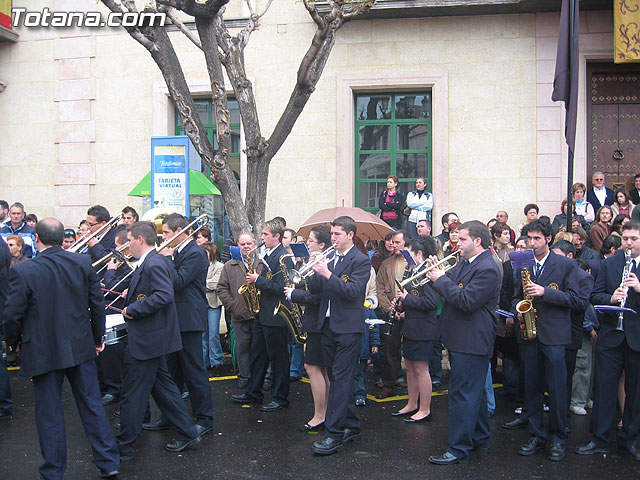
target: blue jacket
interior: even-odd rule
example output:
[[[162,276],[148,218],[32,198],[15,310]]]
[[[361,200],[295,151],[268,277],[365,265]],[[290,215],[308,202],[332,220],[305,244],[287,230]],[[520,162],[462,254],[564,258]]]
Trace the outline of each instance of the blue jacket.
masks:
[[[6,240],[9,236],[16,235],[22,238],[24,245],[22,251],[22,255],[27,258],[31,258],[35,257],[37,250],[35,239],[35,229],[27,224],[25,220],[17,229],[13,229],[10,221],[0,227],[0,235]]]

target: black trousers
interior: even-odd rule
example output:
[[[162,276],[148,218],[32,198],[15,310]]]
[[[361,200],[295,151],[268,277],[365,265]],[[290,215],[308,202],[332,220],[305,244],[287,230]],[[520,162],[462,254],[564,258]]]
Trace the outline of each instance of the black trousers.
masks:
[[[120,341],[119,343],[112,345],[105,346],[105,348],[99,356],[102,368],[103,383],[106,388],[105,393],[119,397],[122,384],[122,353],[124,349],[124,342]]]
[[[61,370],[57,370],[33,377],[36,424],[42,453],[44,461],[39,468],[40,475],[47,480],[62,479],[66,469],[66,436],[61,394],[62,384],[65,376],[68,378],[85,431],[91,445],[94,462],[99,469],[106,471],[118,470],[120,462],[115,440],[102,405],[95,361],[90,360],[76,366]]]
[[[273,375],[272,375],[271,399],[281,405],[288,406],[289,382],[289,375],[290,365],[288,349],[288,332],[287,327],[264,326],[260,321],[255,321],[251,345],[250,378],[245,391],[247,396],[255,402],[262,402],[263,398],[262,387],[269,363],[271,363]]]
[[[329,365],[327,369],[330,382],[329,396],[325,421],[325,431],[326,435],[340,441],[344,434],[344,429],[360,430],[360,422],[355,413],[355,403],[353,399],[353,383],[357,359],[362,339],[362,333],[354,333],[338,334],[331,330],[329,318],[323,325],[321,341],[324,356],[327,360]]]
[[[624,339],[622,344],[617,347],[608,347],[596,342],[594,365],[594,379],[593,396],[594,404],[592,412],[590,427],[594,442],[602,447],[608,445],[611,431],[616,419],[616,411],[618,383],[623,370],[625,371],[625,388],[626,396],[623,417],[623,427],[617,434],[617,440],[628,447],[636,444],[636,438],[640,431],[640,352],[632,350]]]
[[[549,421],[549,435],[553,443],[565,444],[567,439],[566,426],[568,413],[567,392],[567,379],[565,359],[565,347],[561,345],[543,345],[537,339],[519,343],[519,350],[525,375],[524,382],[524,398],[528,416],[529,435],[546,440],[547,434],[544,423],[543,401],[545,386],[548,390],[550,404]]]
[[[401,348],[402,340],[402,336],[401,335],[403,320],[397,320],[392,329],[390,335],[381,335],[384,339],[384,359],[382,376],[383,386],[388,389],[395,390],[395,385],[400,357],[399,353]]]
[[[179,439],[183,440],[196,438],[198,433],[189,415],[180,393],[167,369],[166,361],[164,356],[146,360],[137,360],[132,357],[127,344],[123,351],[123,359],[124,373],[120,404],[121,418],[121,428],[117,437],[118,449],[122,455],[132,454],[132,445],[140,434],[149,396],[152,396],[165,419],[176,427]],[[200,360],[202,356],[200,351]]]
[[[448,433],[448,452],[461,459],[467,459],[475,444],[482,448],[488,448],[490,440],[490,426],[488,417],[487,396],[484,388],[490,359],[490,355],[478,355],[449,351],[451,369],[449,383],[448,416],[449,420]]]
[[[211,388],[208,375],[204,363],[202,351],[202,332],[196,331],[194,332],[181,332],[182,343],[183,347],[180,351],[167,355],[167,363],[169,371],[178,386],[183,383],[177,379],[183,379],[189,391],[191,408],[197,424],[206,427],[213,427],[212,402]]]

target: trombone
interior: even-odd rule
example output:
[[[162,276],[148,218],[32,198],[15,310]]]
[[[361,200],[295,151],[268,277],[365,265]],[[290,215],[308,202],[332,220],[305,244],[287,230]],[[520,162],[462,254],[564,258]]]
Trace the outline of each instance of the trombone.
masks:
[[[128,241],[116,249],[110,251],[104,256],[93,263],[92,266],[95,269],[102,266],[97,273],[99,273],[105,268],[103,264],[111,260],[111,258],[116,254],[115,252],[122,254],[125,252],[129,245]]]
[[[89,241],[95,238],[102,237],[123,218],[124,214],[121,214],[117,216],[112,218],[94,232],[88,232],[69,247],[66,251],[77,253],[83,250],[87,246]]]
[[[307,279],[314,274],[312,267],[320,262],[325,260],[330,261],[335,256],[336,252],[336,246],[335,244],[322,251],[321,255],[310,261],[304,265],[298,270],[291,270],[291,280],[294,284],[298,284]],[[328,257],[331,255],[331,258]]]
[[[194,225],[197,225],[197,228],[193,229],[180,243],[172,248],[177,249],[197,234],[197,232],[208,224],[209,219],[208,215],[204,214],[198,217],[185,226],[184,228],[177,232],[165,241],[160,246],[156,246],[156,253],[170,246],[172,242],[176,240],[182,234],[193,228]],[[115,290],[118,286],[133,274],[138,265],[137,263],[133,264],[127,263],[131,267],[131,271],[127,273],[124,277],[113,286],[112,285],[111,290]],[[111,307],[118,299],[119,297],[106,306],[107,307]]]
[[[436,263],[425,268],[420,269],[426,262],[424,262],[418,267],[419,271],[412,276],[398,283],[398,287],[403,290],[409,285],[416,287],[424,285],[429,282],[428,278],[420,279],[434,269],[444,268],[445,272],[454,267],[458,263],[461,254],[461,250],[457,250],[451,254]]]

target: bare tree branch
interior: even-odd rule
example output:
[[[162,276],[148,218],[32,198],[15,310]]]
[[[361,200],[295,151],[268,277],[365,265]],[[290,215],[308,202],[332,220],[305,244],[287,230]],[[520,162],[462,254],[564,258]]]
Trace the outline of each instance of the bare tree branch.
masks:
[[[208,0],[203,3],[192,0],[156,0],[156,3],[176,8],[194,17],[210,18],[211,19],[215,17],[223,6],[227,4],[230,0]]]
[[[173,25],[175,25],[191,42],[201,50],[202,50],[202,45],[200,41],[184,24],[174,13],[173,8],[165,6],[161,6],[158,10],[167,14],[167,16]]]
[[[152,39],[146,37],[138,27],[122,27],[125,28],[132,38],[133,38],[150,52],[157,52],[157,46]],[[113,0],[102,0],[102,3],[113,12],[118,13],[126,13],[122,6],[117,3]]]
[[[320,27],[324,27],[324,21],[319,14],[315,5],[315,0],[303,0],[304,5],[307,10],[315,23]]]

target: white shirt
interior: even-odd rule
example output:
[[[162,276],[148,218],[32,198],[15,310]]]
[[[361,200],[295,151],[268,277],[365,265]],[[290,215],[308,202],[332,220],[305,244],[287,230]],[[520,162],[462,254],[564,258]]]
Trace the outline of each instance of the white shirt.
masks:
[[[602,207],[603,205],[604,207],[606,200],[607,193],[606,191],[606,187],[604,187],[600,189],[598,189],[594,187],[593,190],[595,195],[598,199]]]
[[[177,250],[178,253],[182,253],[181,252],[189,242],[193,240],[193,237],[189,237],[188,240],[187,240],[178,247]]]
[[[150,252],[154,250],[153,248],[149,250],[142,255],[136,264],[136,268],[137,268],[141,267],[144,261]]]
[[[342,253],[341,254],[336,252],[336,254],[333,260],[333,267],[335,270],[335,267],[340,258],[346,256],[347,253],[353,248],[355,248],[353,244],[349,249]],[[331,302],[329,299],[328,306],[325,317],[330,317],[330,314]]]

